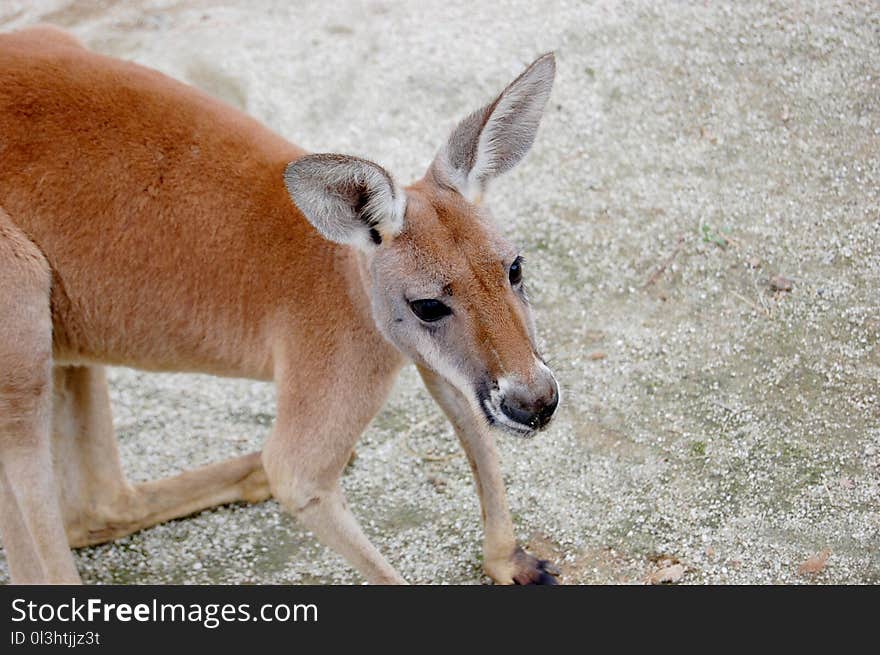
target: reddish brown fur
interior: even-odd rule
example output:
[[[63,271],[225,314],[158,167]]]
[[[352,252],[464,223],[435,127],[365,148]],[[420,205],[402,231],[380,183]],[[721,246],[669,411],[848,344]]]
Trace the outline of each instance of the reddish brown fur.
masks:
[[[326,339],[327,324],[342,328],[365,324],[362,299],[349,297],[359,278],[352,251],[320,238],[292,204],[280,180],[285,164],[304,153],[237,111],[193,89],[140,66],[97,55],[64,42],[41,41],[40,49],[31,48],[27,33],[0,36],[0,204],[43,252],[52,266],[55,351],[57,361],[125,364],[153,370],[192,370],[269,379],[273,372],[271,347],[281,331],[300,334],[307,344]],[[283,309],[317,303],[325,309],[320,326],[311,314]],[[354,279],[326,274],[331,270],[346,272]],[[99,271],[95,271],[95,247],[100,247]]]

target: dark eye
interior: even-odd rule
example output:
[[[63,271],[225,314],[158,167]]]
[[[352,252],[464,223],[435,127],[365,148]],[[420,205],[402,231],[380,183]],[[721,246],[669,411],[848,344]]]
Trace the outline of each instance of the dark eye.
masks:
[[[409,304],[414,314],[421,320],[425,322],[435,322],[452,313],[451,309],[441,301],[433,299],[420,299],[418,300],[410,301]]]
[[[509,269],[509,278],[511,285],[515,286],[522,282],[522,259],[518,256],[511,265]]]

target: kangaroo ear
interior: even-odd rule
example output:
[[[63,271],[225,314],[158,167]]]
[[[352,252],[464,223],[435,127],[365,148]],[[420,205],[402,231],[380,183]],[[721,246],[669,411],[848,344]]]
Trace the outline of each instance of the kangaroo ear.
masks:
[[[354,157],[334,154],[314,154],[292,161],[285,169],[284,178],[287,190],[294,202],[312,225],[328,240],[369,250],[398,234],[402,230],[405,207],[405,195],[384,168],[372,162]]]
[[[514,167],[526,154],[534,141],[539,123],[555,77],[555,58],[553,53],[547,53],[536,60],[490,104],[474,112],[458,124],[432,164],[431,170],[441,182],[455,188],[468,200],[477,200],[485,190],[490,180]]]

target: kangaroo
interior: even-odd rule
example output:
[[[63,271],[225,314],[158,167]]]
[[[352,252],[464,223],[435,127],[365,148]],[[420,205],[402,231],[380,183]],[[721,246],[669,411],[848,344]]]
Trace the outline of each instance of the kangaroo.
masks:
[[[548,425],[560,399],[557,382],[538,352],[518,249],[501,235],[481,199],[492,179],[512,168],[531,147],[556,73],[553,53],[542,55],[492,101],[459,122],[422,178],[403,188],[378,164],[352,156],[308,153],[215,98],[145,67],[93,53],[65,32],[50,26],[0,35],[0,526],[12,583],[79,583],[71,548],[106,542],[159,523],[226,503],[263,501],[271,496],[373,584],[406,582],[366,537],[343,497],[339,481],[358,438],[383,405],[401,368],[411,361],[454,428],[472,467],[484,519],[484,569],[496,583],[555,584],[558,569],[517,547],[494,440],[496,431],[528,438]],[[152,371],[187,371],[274,381],[278,393],[276,419],[262,451],[143,484],[132,484],[124,477],[114,436],[105,370],[108,364]]]

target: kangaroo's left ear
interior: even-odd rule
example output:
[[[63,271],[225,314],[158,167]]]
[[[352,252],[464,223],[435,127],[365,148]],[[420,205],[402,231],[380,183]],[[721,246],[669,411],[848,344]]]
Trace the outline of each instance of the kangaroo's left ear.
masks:
[[[534,141],[540,120],[551,90],[555,75],[555,58],[553,53],[547,53],[536,60],[490,104],[474,112],[458,124],[436,157],[430,169],[439,181],[458,190],[470,202],[479,199],[491,179],[513,168],[527,153]]]
[[[350,156],[334,154],[312,154],[293,161],[285,169],[284,178],[287,189],[294,202],[309,222],[328,240],[357,247],[369,252],[386,239],[393,238],[402,230],[406,199],[405,195],[385,169],[373,162]]]

